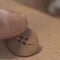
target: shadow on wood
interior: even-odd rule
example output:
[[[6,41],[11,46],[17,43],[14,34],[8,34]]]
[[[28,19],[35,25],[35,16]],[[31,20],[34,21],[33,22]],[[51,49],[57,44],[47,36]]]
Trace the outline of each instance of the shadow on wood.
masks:
[[[11,59],[16,57],[11,53],[10,52],[6,47],[5,42],[6,41],[0,40],[0,59]]]

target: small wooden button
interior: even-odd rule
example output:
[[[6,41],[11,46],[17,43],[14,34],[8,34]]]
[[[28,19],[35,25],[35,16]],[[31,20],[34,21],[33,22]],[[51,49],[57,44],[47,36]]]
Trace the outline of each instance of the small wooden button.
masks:
[[[39,47],[38,39],[36,34],[31,30],[29,28],[22,34],[17,36],[6,40],[6,44],[10,51],[16,55],[18,56],[22,56],[25,57],[30,56],[36,53]]]

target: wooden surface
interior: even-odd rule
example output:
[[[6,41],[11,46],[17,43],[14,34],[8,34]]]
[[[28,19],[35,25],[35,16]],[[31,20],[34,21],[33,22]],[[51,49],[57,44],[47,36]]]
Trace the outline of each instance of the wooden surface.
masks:
[[[40,11],[34,9],[27,6],[24,6],[24,5],[20,3],[15,0],[0,0],[0,8],[6,9],[10,9],[23,13],[25,16],[26,14],[26,16],[28,20],[29,26],[32,30],[33,28],[33,31],[35,31],[39,39],[40,47],[41,45],[42,49],[41,52],[33,56],[25,58],[15,56],[10,53],[4,44],[5,43],[1,41],[0,44],[0,60],[60,60],[60,19],[58,18],[54,18]]]

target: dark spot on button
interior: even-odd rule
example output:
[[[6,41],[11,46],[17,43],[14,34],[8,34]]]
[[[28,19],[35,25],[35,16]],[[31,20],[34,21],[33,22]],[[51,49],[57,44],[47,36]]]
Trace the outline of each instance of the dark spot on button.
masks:
[[[25,40],[28,40],[28,38],[25,38]]]
[[[18,42],[21,42],[19,39]]]
[[[20,36],[20,38],[23,38],[23,36]]]
[[[27,45],[25,44],[27,43],[23,42],[24,45]]]

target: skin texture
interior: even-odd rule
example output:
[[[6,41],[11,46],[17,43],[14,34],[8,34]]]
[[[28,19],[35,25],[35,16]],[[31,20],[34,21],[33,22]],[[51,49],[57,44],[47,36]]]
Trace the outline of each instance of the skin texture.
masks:
[[[0,40],[3,39],[11,38],[12,37],[18,35],[22,33],[27,29],[27,24],[28,26],[27,21],[27,20],[24,15],[21,14],[14,11],[12,11],[4,10],[0,9]]]

